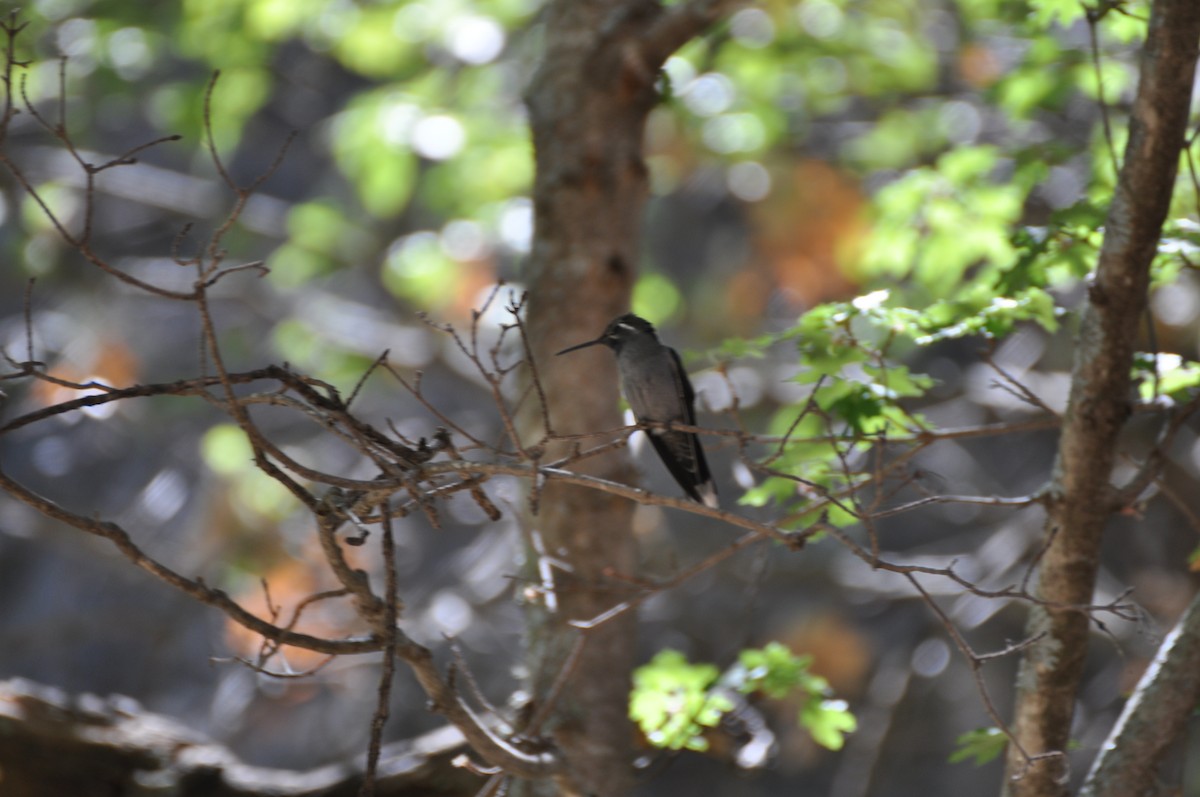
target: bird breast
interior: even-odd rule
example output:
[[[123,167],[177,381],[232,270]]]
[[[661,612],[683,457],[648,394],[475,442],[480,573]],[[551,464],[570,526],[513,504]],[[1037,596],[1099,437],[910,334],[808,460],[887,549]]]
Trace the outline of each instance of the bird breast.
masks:
[[[660,346],[657,351],[623,352],[618,362],[624,394],[635,416],[642,421],[685,421],[687,416],[673,359],[665,348]]]

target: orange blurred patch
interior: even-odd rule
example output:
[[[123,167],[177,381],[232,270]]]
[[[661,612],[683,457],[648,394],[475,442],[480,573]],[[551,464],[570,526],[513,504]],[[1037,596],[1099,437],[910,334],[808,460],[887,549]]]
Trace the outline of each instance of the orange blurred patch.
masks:
[[[47,373],[51,376],[64,381],[76,384],[95,382],[114,387],[124,387],[136,383],[139,370],[139,362],[134,352],[119,339],[101,339],[93,342],[84,355],[71,358],[63,357],[48,366]],[[39,380],[32,386],[32,398],[40,406],[49,406],[79,398],[82,390]]]
[[[968,43],[958,52],[957,67],[959,75],[966,83],[975,88],[985,88],[991,85],[1000,77],[1001,71],[999,62],[989,48],[979,43]]]
[[[472,310],[478,310],[482,300],[481,296],[487,289],[495,284],[497,279],[494,259],[490,257],[471,261],[461,261],[458,266],[460,270],[455,286],[455,293],[447,310],[456,317],[464,319],[469,318]]]
[[[733,275],[726,286],[725,297],[730,315],[739,319],[752,321],[748,328],[757,331],[774,287],[772,280],[765,274],[755,270],[742,270]]]
[[[850,624],[840,614],[829,612],[805,620],[782,634],[780,641],[797,654],[810,654],[813,658],[812,671],[828,680],[836,696],[840,698],[852,697],[862,692],[866,676],[872,664],[872,651],[868,640],[857,628]]]
[[[808,159],[799,161],[792,170],[789,180],[779,180],[767,199],[752,206],[750,213],[760,256],[766,263],[774,282],[793,304],[804,309],[822,302],[846,297],[856,292],[857,285],[847,273],[866,229],[865,198],[855,181],[822,161]]]
[[[276,625],[285,626],[295,621],[292,630],[324,638],[340,638],[363,631],[365,626],[355,614],[350,598],[344,596],[308,601],[320,592],[331,589],[326,568],[314,549],[306,559],[284,559],[262,574],[266,590],[260,581],[235,594],[234,599],[250,613]],[[258,634],[227,618],[225,625],[226,642],[237,656],[256,662],[262,650],[263,638]],[[283,650],[288,666],[298,671],[311,669],[326,660],[327,654],[285,645]],[[278,661],[267,661],[264,666],[273,671],[283,670]],[[298,609],[300,613],[299,619],[295,620]],[[351,560],[352,567],[359,566]]]

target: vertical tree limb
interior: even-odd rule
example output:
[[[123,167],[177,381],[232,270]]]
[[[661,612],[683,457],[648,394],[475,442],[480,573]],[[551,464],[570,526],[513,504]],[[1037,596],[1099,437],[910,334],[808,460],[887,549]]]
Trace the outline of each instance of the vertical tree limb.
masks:
[[[1133,797],[1141,794],[1156,783],[1156,769],[1200,703],[1200,594],[1198,594],[1165,640],[1134,691],[1090,771],[1080,793],[1080,797]]]
[[[638,101],[622,100],[596,69],[600,33],[617,4],[569,0],[548,5],[545,16],[546,54],[527,92],[537,171],[534,192],[535,233],[529,268],[530,296],[527,321],[531,346],[545,393],[549,418],[557,433],[575,434],[618,427],[620,420],[615,363],[601,351],[587,352],[578,361],[554,360],[554,352],[575,341],[590,339],[613,317],[628,309],[635,273],[641,213],[646,191],[641,149],[642,127],[650,99],[643,93]],[[538,513],[527,520],[549,554],[569,565],[557,569],[554,600],[529,607],[528,658],[532,715],[538,715],[567,664],[578,633],[567,622],[595,615],[613,599],[602,576],[605,567],[632,568],[636,554],[631,530],[632,506],[620,498],[548,482],[540,492]],[[595,635],[572,663],[573,669],[543,727],[565,755],[567,773],[558,784],[524,783],[514,788],[515,794],[622,794],[631,790],[632,738],[626,712],[635,629],[632,618],[623,618]],[[586,462],[589,474],[626,482],[633,477],[627,457],[615,452]],[[541,416],[530,409],[520,421],[525,446],[536,445],[543,432]],[[528,570],[537,568],[532,550]]]
[[[659,99],[655,84],[664,59],[718,17],[725,0],[682,3],[669,9],[654,0],[553,0],[544,11],[545,56],[526,93],[535,152],[534,239],[529,265],[528,335],[554,432],[569,435],[619,427],[618,377],[611,354],[598,348],[569,359],[554,359],[555,350],[596,336],[612,318],[628,310],[639,259],[640,232],[649,183],[642,150],[646,118]],[[557,698],[544,726],[566,757],[568,775],[552,786],[521,785],[516,793],[622,795],[632,790],[632,729],[627,714],[636,632],[634,613],[624,613],[589,631],[582,647],[575,647],[579,632],[569,621],[592,619],[621,601],[620,585],[606,578],[606,571],[633,572],[637,553],[631,529],[632,503],[613,495],[551,481],[539,495],[537,514],[527,519],[548,553],[567,565],[557,570],[554,603],[531,607],[529,641],[530,685],[535,705],[553,693]],[[618,452],[581,463],[580,471],[623,483],[634,478],[626,455]],[[527,406],[520,422],[525,447],[534,447],[545,435],[545,418],[537,407]],[[570,661],[565,688],[555,687]]]
[[[1087,647],[1089,616],[1075,608],[1091,603],[1103,529],[1114,509],[1110,479],[1117,437],[1130,411],[1131,368],[1138,325],[1145,311],[1150,266],[1169,207],[1187,123],[1200,37],[1200,5],[1192,0],[1154,0],[1124,160],[1107,220],[1099,262],[1082,320],[1067,410],[1050,488],[1046,532],[1052,538],[1039,570],[1039,596],[1049,605],[1033,608],[1026,633],[1045,637],[1026,651],[1020,667],[1014,730],[1024,749],[1033,755],[1066,751]],[[1013,797],[1046,797],[1065,794],[1068,771],[1065,753],[1029,761],[1017,749],[1009,747],[1006,792]]]

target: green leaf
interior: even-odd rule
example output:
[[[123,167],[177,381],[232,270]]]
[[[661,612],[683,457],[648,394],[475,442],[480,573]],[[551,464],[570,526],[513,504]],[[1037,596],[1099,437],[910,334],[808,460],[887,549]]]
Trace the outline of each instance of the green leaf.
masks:
[[[938,159],[937,170],[953,184],[963,185],[972,180],[986,177],[995,166],[998,159],[998,152],[994,146],[975,146],[973,147],[963,147],[944,154]]]
[[[292,290],[305,284],[318,275],[332,270],[334,263],[329,257],[292,243],[286,243],[276,249],[268,258],[266,262],[271,282],[281,290]]]
[[[946,298],[960,293],[966,285],[986,279],[1018,260],[1009,231],[1022,214],[1026,196],[1033,186],[1027,173],[1022,180],[1001,179],[996,173],[1000,162],[999,152],[992,146],[966,146],[944,153],[933,166],[913,169],[880,190],[874,198],[874,222],[856,267],[866,277],[912,278],[917,289],[933,297]]]
[[[647,664],[636,669],[633,676],[634,684],[630,699],[629,715],[654,746],[667,749],[685,749],[705,750],[708,742],[702,736],[704,728],[716,726],[723,715],[733,708],[733,702],[725,693],[710,688],[717,679],[718,669],[712,664],[691,664],[680,651],[662,650]]]
[[[857,719],[849,710],[845,701],[811,697],[800,711],[799,723],[809,731],[816,743],[830,750],[840,750],[844,745],[844,735],[857,730]]]
[[[709,358],[715,360],[744,359],[748,358],[759,359],[765,357],[765,350],[778,339],[773,335],[763,335],[756,338],[733,338],[727,339],[716,349],[710,352]]]
[[[1036,0],[1030,4],[1033,13],[1032,20],[1039,27],[1047,28],[1054,24],[1067,27],[1083,17],[1085,6],[1077,0]]]
[[[202,459],[214,471],[229,480],[233,497],[238,506],[247,509],[263,518],[280,521],[296,508],[297,502],[294,496],[276,480],[270,477],[255,466],[252,447],[244,431],[234,424],[219,424],[208,430],[201,441],[200,451]]]
[[[979,766],[987,763],[998,757],[1006,747],[1008,739],[998,728],[990,727],[969,731],[959,736],[957,740],[957,748],[949,757],[949,763],[957,763],[970,759],[974,759],[974,765]]]
[[[896,363],[885,368],[874,365],[863,365],[863,371],[874,380],[876,384],[885,389],[887,396],[891,399],[902,397],[914,397],[923,396],[934,384],[935,380],[926,375],[913,373],[905,366]]]
[[[350,231],[350,224],[340,209],[328,200],[319,200],[297,204],[288,213],[287,226],[292,240],[304,247],[328,254],[335,253]]]
[[[847,422],[858,435],[871,435],[882,431],[886,424],[883,414],[884,403],[875,385],[860,384],[843,382],[844,389],[839,397],[826,407],[838,417]]]
[[[742,650],[738,664],[723,678],[723,682],[745,694],[760,693],[771,699],[783,699],[796,692],[804,694],[804,702],[798,717],[799,724],[808,730],[818,744],[832,750],[840,749],[844,743],[844,735],[856,729],[857,722],[844,700],[829,699],[829,685],[826,679],[811,672],[812,656],[796,655],[786,646],[778,642],[771,642],[763,648]]]
[[[1138,380],[1139,393],[1142,400],[1148,402],[1152,401],[1158,396],[1169,396],[1173,398],[1179,398],[1188,391],[1200,385],[1200,363],[1183,359],[1180,355],[1168,353],[1154,354],[1140,353],[1135,356],[1133,367],[1135,381]]]
[[[810,684],[818,677],[806,674],[812,660],[810,656],[798,656],[780,642],[772,642],[761,649],[745,649],[739,655],[740,668],[732,670],[732,685],[745,694],[760,690],[770,698],[780,699],[805,682],[806,675]]]
[[[771,477],[746,491],[738,500],[739,505],[755,507],[762,507],[774,503],[782,504],[796,496],[797,488],[797,482],[781,477]]]
[[[856,720],[844,701],[828,699],[829,685],[824,678],[810,672],[812,657],[796,655],[782,643],[772,642],[763,648],[742,650],[738,662],[717,682],[717,670],[712,664],[691,664],[682,653],[672,650],[660,651],[652,661],[634,671],[634,686],[630,701],[630,715],[653,746],[669,749],[707,749],[707,742],[702,735],[705,728],[714,727],[735,705],[728,695],[731,689],[747,694],[759,693],[771,699],[782,699],[797,691],[805,695],[798,720],[820,745],[835,750],[841,748],[845,733],[855,730]]]

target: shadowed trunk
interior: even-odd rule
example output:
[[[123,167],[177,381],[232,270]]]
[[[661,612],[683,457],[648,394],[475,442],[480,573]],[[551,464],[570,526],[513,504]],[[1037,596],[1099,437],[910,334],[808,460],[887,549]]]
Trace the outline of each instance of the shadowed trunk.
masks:
[[[548,5],[544,19],[545,57],[525,96],[536,153],[535,234],[528,274],[528,327],[554,433],[593,433],[621,426],[617,376],[613,354],[600,346],[560,359],[552,354],[563,347],[596,337],[612,318],[628,310],[639,257],[639,239],[648,187],[642,147],[645,120],[659,98],[655,85],[660,67],[670,53],[709,24],[721,10],[722,3],[694,3],[665,8],[654,2],[634,1],[561,0]],[[530,606],[529,663],[534,716],[548,696],[554,701],[542,727],[563,750],[569,774],[556,785],[522,784],[527,793],[625,794],[632,788],[632,732],[627,710],[636,639],[636,614],[624,612],[582,635],[568,621],[592,619],[621,601],[620,582],[606,577],[606,570],[632,573],[636,561],[631,502],[606,493],[554,483],[541,491],[538,513],[528,519],[530,530],[567,569],[555,569],[555,607],[542,602]],[[629,482],[634,474],[624,450],[582,461],[580,469],[603,478]],[[527,405],[521,429],[527,446],[542,439],[542,414]],[[580,444],[585,448],[603,441],[594,437]],[[526,570],[535,580],[536,560]]]

